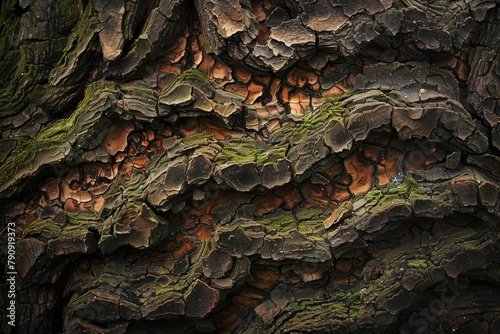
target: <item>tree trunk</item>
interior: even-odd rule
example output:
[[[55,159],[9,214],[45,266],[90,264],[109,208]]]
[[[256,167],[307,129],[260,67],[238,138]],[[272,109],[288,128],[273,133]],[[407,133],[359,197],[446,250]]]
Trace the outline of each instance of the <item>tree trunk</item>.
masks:
[[[2,280],[2,333],[340,333],[500,333],[500,55],[500,5],[498,1],[350,0],[176,0],[132,1],[10,0],[1,3],[0,173]]]

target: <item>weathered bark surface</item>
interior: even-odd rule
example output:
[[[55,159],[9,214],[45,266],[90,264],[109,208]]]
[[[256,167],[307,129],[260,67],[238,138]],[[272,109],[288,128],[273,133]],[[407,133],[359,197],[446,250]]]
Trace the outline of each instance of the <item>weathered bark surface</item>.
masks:
[[[228,0],[87,1],[22,0],[1,2],[0,177],[2,253],[6,250],[5,224],[16,222],[18,287],[16,328],[2,324],[2,332],[41,333],[179,333],[213,332],[228,333],[428,333],[500,333],[500,38],[500,5],[498,1],[350,0]]]

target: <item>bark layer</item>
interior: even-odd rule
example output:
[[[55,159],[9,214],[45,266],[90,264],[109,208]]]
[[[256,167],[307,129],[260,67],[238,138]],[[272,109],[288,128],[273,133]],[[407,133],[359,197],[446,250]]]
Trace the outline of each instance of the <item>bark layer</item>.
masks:
[[[500,85],[500,5],[495,1],[423,1],[419,0],[311,1],[162,0],[154,1],[79,1],[8,1],[1,4],[0,65],[3,74],[0,90],[1,167],[0,182],[2,253],[7,250],[6,224],[16,224],[18,289],[16,328],[2,324],[2,332],[43,333],[162,333],[167,327],[171,333],[219,332],[224,333],[333,333],[500,332],[500,225]]]

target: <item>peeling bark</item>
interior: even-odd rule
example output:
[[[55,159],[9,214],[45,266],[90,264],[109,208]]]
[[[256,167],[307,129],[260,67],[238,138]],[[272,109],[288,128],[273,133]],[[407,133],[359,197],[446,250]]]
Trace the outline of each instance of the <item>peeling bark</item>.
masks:
[[[364,1],[200,1],[97,1],[13,0],[0,4],[0,67],[4,76],[0,79],[0,194],[2,255],[7,255],[7,224],[15,223],[17,288],[15,328],[2,317],[2,333],[17,333],[175,333],[427,333],[468,332],[495,333],[500,332],[500,219],[500,120],[499,63],[500,7],[497,1],[368,0]],[[7,260],[3,260],[1,292],[7,294]]]

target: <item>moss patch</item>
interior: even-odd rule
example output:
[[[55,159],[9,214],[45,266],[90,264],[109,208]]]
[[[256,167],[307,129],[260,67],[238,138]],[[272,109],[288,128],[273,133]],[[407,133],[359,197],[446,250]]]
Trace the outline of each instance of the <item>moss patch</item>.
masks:
[[[269,218],[263,219],[258,220],[257,222],[265,226],[269,230],[274,232],[278,232],[280,234],[286,234],[290,231],[295,229],[297,225],[296,218],[291,214],[282,214],[277,216]]]
[[[25,229],[23,233],[22,238],[23,239],[33,236],[43,239],[47,240],[56,238],[60,235],[62,231],[62,227],[56,224],[52,217],[47,219],[40,219],[32,223]]]
[[[299,120],[299,124],[294,127],[292,133],[291,131],[290,143],[297,144],[301,142],[306,138],[313,134],[316,134],[325,129],[330,122],[335,121],[343,123],[343,121],[346,110],[338,101],[325,102],[317,111],[306,115],[301,119]]]
[[[426,260],[418,259],[411,259],[413,260],[408,260],[407,265],[408,263],[408,267],[413,268],[427,268],[428,265]]]
[[[273,147],[274,148],[257,147],[255,140],[249,137],[245,137],[241,138],[232,138],[223,144],[222,150],[216,158],[217,162],[221,164],[230,163],[238,163],[242,164],[254,162],[259,167],[264,165],[265,163],[276,162],[280,159],[284,159],[287,147],[284,145]]]
[[[405,201],[411,198],[420,197],[425,197],[425,192],[412,177],[407,176],[402,183],[394,185],[395,184],[391,184],[381,189],[376,189],[369,191],[364,195],[362,197],[370,207],[375,205],[380,208],[383,208],[393,203],[398,200]]]
[[[102,116],[99,112],[111,105],[107,95],[113,95],[118,92],[113,83],[98,82],[89,86],[87,94],[78,106],[76,110],[70,117],[56,121],[41,129],[38,135],[32,139],[24,142],[24,145],[7,158],[0,168],[0,192],[4,192],[7,188],[25,175],[37,170],[43,165],[50,163],[62,161],[69,152],[71,148],[71,143],[75,142],[79,136],[90,136],[93,134],[89,130],[98,120]],[[11,192],[16,190],[11,188]]]

